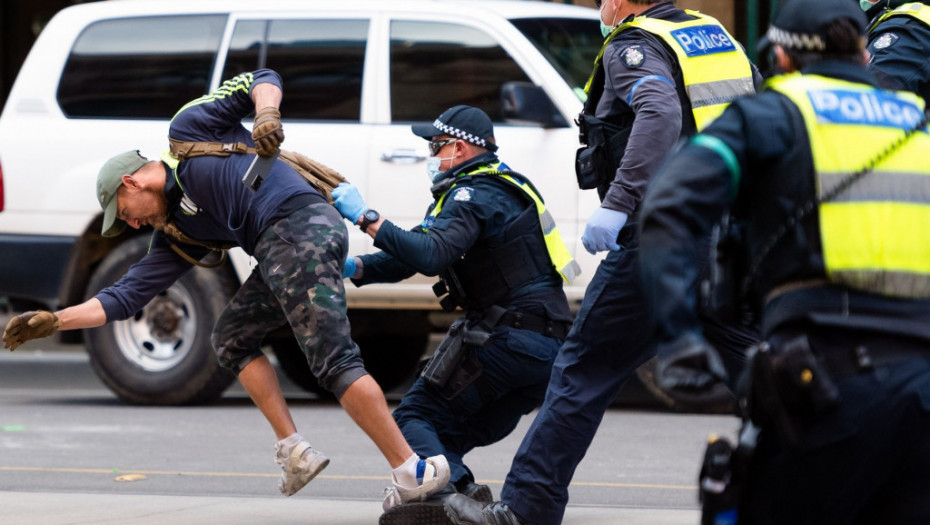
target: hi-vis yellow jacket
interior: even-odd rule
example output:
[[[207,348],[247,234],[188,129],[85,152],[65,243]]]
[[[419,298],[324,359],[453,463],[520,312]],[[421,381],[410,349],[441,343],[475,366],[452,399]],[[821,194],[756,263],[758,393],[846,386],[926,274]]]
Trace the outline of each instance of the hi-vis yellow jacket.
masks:
[[[606,38],[602,48],[595,60],[595,68],[585,88],[585,93],[589,92],[595,74],[600,67],[604,51],[613,38],[631,28],[641,29],[661,38],[676,55],[681,69],[686,92],[691,103],[693,113],[698,132],[721,114],[728,104],[740,96],[749,95],[755,92],[750,64],[744,52],[716,19],[692,10],[685,11],[696,19],[684,22],[673,22],[656,18],[641,16],[619,26]]]
[[[854,289],[901,298],[930,298],[930,140],[925,123],[905,141],[905,136],[923,122],[924,101],[912,93],[883,91],[866,85],[813,75],[803,75],[795,73],[773,79],[768,86],[787,96],[799,109],[804,118],[811,145],[818,200],[834,191],[841,182],[870,165],[889,148],[896,148],[864,175],[819,206],[819,226],[825,266],[828,280]]]

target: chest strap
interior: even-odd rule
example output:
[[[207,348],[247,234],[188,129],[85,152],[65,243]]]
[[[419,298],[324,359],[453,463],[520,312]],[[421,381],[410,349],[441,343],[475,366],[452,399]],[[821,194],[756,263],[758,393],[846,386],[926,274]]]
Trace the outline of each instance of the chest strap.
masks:
[[[288,164],[304,178],[332,204],[332,190],[342,182],[347,182],[346,178],[336,171],[302,154],[293,151],[281,150],[279,158]],[[169,137],[169,150],[172,156],[180,161],[201,156],[212,156],[227,157],[233,154],[256,154],[256,149],[241,142],[230,143],[208,142],[194,142],[182,141]]]

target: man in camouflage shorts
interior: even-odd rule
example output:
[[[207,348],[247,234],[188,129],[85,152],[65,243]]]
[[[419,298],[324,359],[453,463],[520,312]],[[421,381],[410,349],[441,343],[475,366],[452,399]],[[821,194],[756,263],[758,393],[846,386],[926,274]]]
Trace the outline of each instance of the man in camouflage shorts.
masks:
[[[176,144],[243,146],[238,153],[167,156],[153,162],[130,150],[107,161],[98,174],[97,197],[104,212],[102,234],[108,238],[121,234],[126,226],[155,228],[149,253],[114,284],[84,303],[55,312],[27,312],[11,320],[3,336],[4,346],[14,349],[26,340],[47,336],[59,330],[95,327],[132,316],[217,246],[239,246],[259,263],[217,321],[211,338],[221,365],[234,372],[277,436],[275,460],[283,470],[278,489],[288,497],[302,488],[330,462],[299,434],[280,389],[275,370],[260,348],[266,334],[288,322],[319,384],[333,393],[356,423],[373,440],[393,469],[392,479],[401,503],[422,500],[445,487],[449,480],[449,467],[443,455],[422,459],[410,448],[391,416],[381,389],[366,371],[357,346],[351,339],[341,272],[347,253],[347,231],[339,212],[288,163],[278,159],[260,184],[246,187],[241,178],[257,155],[273,157],[284,138],[278,108],[282,97],[281,78],[276,72],[265,69],[231,78],[213,92],[186,104],[173,118],[168,132],[176,153]],[[256,115],[251,133],[240,121],[254,110]]]

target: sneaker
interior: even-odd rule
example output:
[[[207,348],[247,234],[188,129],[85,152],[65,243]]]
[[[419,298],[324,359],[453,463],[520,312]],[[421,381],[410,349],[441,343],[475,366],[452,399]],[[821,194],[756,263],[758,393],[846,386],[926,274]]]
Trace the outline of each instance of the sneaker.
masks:
[[[275,462],[284,470],[278,483],[279,491],[286,496],[290,496],[296,493],[321,472],[329,463],[329,459],[323,455],[319,450],[313,449],[307,441],[301,441],[291,451],[287,457],[281,457],[282,448],[276,445],[276,451]]]
[[[385,497],[382,504],[383,510],[387,511],[398,505],[411,502],[424,501],[432,495],[444,490],[449,482],[451,472],[446,458],[441,455],[419,460],[417,467],[417,480],[419,484],[416,488],[406,488],[398,485],[396,479],[392,473],[393,486],[385,490]]]

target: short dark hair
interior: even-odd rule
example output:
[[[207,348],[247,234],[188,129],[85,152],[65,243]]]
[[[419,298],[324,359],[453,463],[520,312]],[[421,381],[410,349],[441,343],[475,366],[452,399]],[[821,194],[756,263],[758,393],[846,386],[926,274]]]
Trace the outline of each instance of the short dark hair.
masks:
[[[863,60],[864,39],[856,22],[848,18],[839,18],[829,23],[825,28],[825,49],[821,51],[811,51],[787,47],[782,47],[796,69],[801,69],[815,63],[830,60],[836,60],[859,63]]]

